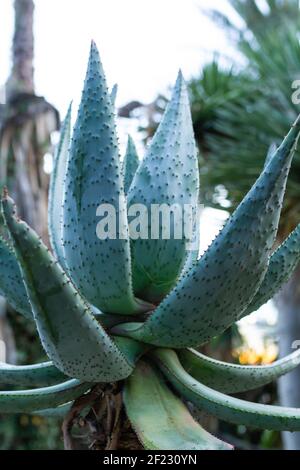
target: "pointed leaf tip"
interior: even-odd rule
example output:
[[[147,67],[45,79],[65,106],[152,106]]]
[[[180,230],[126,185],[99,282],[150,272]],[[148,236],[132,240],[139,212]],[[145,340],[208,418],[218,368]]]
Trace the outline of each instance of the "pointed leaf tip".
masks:
[[[185,82],[185,81],[182,70],[183,69],[179,68],[177,76],[177,80],[179,80]]]
[[[68,107],[66,117],[65,119],[71,116],[73,104],[73,100],[71,100]]]
[[[295,121],[293,125],[293,127],[297,127],[300,128],[300,114],[299,114]]]
[[[127,147],[131,146],[135,146],[134,140],[133,139],[131,135],[129,133],[127,143]]]
[[[123,163],[124,190],[126,195],[129,191],[132,182],[136,172],[139,165],[139,159],[134,141],[130,135],[128,135],[127,147]]]
[[[63,249],[69,274],[78,289],[87,300],[105,313],[127,314],[140,313],[149,308],[134,298],[131,280],[131,265],[128,226],[121,168],[115,124],[114,108],[108,90],[104,72],[96,46],[93,43],[77,118],[74,129],[64,181],[63,228]],[[117,221],[115,234],[106,238],[103,222],[103,209],[108,205],[113,208]]]
[[[4,216],[16,216],[17,218],[17,211],[16,206],[14,201],[9,195],[7,188],[6,189],[5,193],[3,193],[2,203],[2,207]]]
[[[111,91],[110,95],[111,101],[113,106],[115,106],[116,99],[118,91],[118,84],[114,84]]]
[[[171,100],[172,101],[176,95],[176,94],[180,93],[187,93],[187,85],[181,69],[179,69],[177,76],[177,77]]]
[[[184,211],[187,206],[196,214],[197,209],[199,189],[199,174],[197,152],[193,129],[187,89],[180,71],[172,95],[172,96],[157,130],[146,153],[145,157],[139,165],[128,194],[128,213],[135,204],[142,204],[151,213],[153,207],[168,207],[171,212],[177,209]],[[164,222],[159,222],[158,237],[146,239],[132,240],[133,276],[133,283],[136,295],[140,296],[146,300],[156,303],[164,298],[176,282],[190,253],[187,248],[191,240],[185,231],[179,237],[175,237],[177,216],[169,225],[171,235],[167,241],[163,236]],[[150,233],[154,224],[149,222],[146,230]]]
[[[91,44],[90,48],[91,50],[95,50],[95,48],[98,52],[98,49],[96,43],[94,39],[91,40]]]

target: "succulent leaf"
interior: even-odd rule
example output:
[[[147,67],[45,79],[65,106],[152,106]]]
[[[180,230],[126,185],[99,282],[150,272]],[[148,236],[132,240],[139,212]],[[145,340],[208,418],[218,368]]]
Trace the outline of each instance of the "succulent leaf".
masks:
[[[24,387],[50,386],[68,379],[63,373],[62,373],[50,362],[46,362],[29,366],[17,366],[4,363],[0,363],[0,385],[3,384],[16,385]]]
[[[70,105],[61,129],[59,141],[54,159],[53,170],[50,179],[48,209],[48,220],[50,241],[54,253],[64,270],[66,270],[65,256],[64,254],[62,242],[63,218],[64,183],[69,151],[71,134],[71,105]]]
[[[193,218],[194,216],[193,237],[191,243],[190,249],[188,253],[186,261],[183,269],[180,275],[181,277],[185,275],[185,273],[189,271],[196,263],[198,259],[199,255],[200,243],[200,220],[201,216],[200,207],[194,211],[194,213]]]
[[[118,89],[118,85],[116,84],[115,83],[112,89],[110,94],[110,98],[112,103],[113,108],[115,105]]]
[[[64,225],[63,232],[64,250],[69,273],[77,288],[90,303],[106,313],[130,314],[149,310],[149,305],[145,305],[134,298],[131,283],[131,270],[130,249],[126,211],[126,207],[114,120],[114,114],[103,71],[95,44],[93,42],[81,102],[71,144],[65,182],[65,192],[63,212]],[[117,226],[114,224],[115,237],[111,236],[105,239],[98,236],[97,227],[100,222],[98,210],[108,206],[114,210]]]
[[[133,272],[133,283],[136,294],[150,301],[159,301],[166,295],[174,284],[184,265],[188,254],[186,233],[177,240],[175,235],[178,222],[173,219],[170,229],[170,239],[164,239],[163,234],[164,221],[159,221],[159,232],[156,238],[150,235],[154,225],[150,223],[151,207],[155,204],[159,206],[165,205],[170,210],[177,206],[182,211],[185,204],[195,208],[198,202],[199,186],[199,176],[197,154],[189,105],[188,93],[181,71],[178,76],[171,100],[166,110],[165,114],[145,156],[138,168],[128,193],[128,209],[136,204],[141,204],[148,209],[148,239],[140,239],[132,240]]]
[[[300,118],[298,118],[287,136],[248,194],[206,252],[192,268],[180,278],[176,286],[140,328],[130,333],[130,337],[159,346],[180,348],[197,346],[207,342],[225,330],[240,317],[249,304],[262,283],[268,267],[270,254],[274,243],[288,174],[291,162],[298,139],[300,126]],[[117,333],[121,334],[122,329],[119,325]]]
[[[0,391],[0,413],[27,413],[38,410],[57,407],[75,399],[79,397],[90,389],[92,384],[82,383],[77,380],[69,380],[69,381],[56,385],[32,390],[12,391]]]
[[[123,354],[126,358],[127,362],[134,368],[139,359],[150,349],[149,345],[130,339],[129,338],[114,336],[113,340]]]
[[[263,281],[259,289],[255,295],[247,309],[242,314],[242,318],[257,310],[264,304],[274,297],[274,296],[283,286],[289,279],[298,265],[300,260],[300,223],[296,228],[277,250],[272,254],[267,272]]]
[[[109,93],[96,46],[92,43],[87,73],[72,141],[70,145],[71,107],[63,124],[50,184],[49,213],[50,235],[54,256],[33,230],[16,216],[13,203],[5,190],[0,215],[0,292],[14,308],[35,321],[42,344],[51,362],[27,366],[16,366],[0,363],[0,384],[21,387],[19,391],[0,391],[0,413],[30,413],[42,416],[65,417],[76,399],[98,383],[125,381],[119,384],[129,419],[140,440],[147,449],[177,450],[230,449],[229,445],[206,432],[192,417],[185,402],[193,403],[197,408],[223,420],[256,428],[284,431],[300,431],[300,410],[252,403],[226,395],[258,388],[291,371],[300,364],[300,349],[268,366],[244,366],[217,361],[189,348],[208,342],[242,317],[257,309],[274,295],[290,277],[300,260],[300,224],[283,244],[272,254],[288,174],[300,131],[300,116],[279,148],[270,147],[262,174],[204,255],[198,260],[199,209],[198,205],[199,185],[198,161],[186,86],[180,71],[169,106],[141,164],[133,142],[129,136],[124,163],[120,162],[115,126],[115,103],[117,86]],[[193,217],[194,235],[186,231],[186,208]],[[147,218],[147,234],[136,219],[138,212]],[[141,237],[134,237],[139,227]],[[185,230],[178,238],[178,229]]]
[[[9,243],[0,236],[0,293],[16,311],[22,314],[27,318],[32,320],[32,312],[19,266],[13,247],[9,245]]]
[[[233,448],[230,445],[216,438],[208,433],[196,422],[180,399],[173,394],[166,384],[163,377],[153,367],[146,363],[141,361],[137,366],[131,377],[127,379],[124,391],[124,401],[127,413],[132,425],[144,447],[150,450],[229,450]]]
[[[55,408],[51,408],[35,411],[34,411],[30,414],[37,416],[45,417],[46,418],[50,417],[50,418],[54,417],[55,418],[64,418],[69,412],[72,406],[73,402],[72,402],[59,406]]]
[[[223,362],[208,357],[197,351],[189,349],[178,351],[178,357],[184,369],[194,378],[198,381],[216,390],[226,393],[236,393],[248,391],[265,385],[275,380],[299,366],[300,362],[300,350],[295,351],[286,357],[271,364],[259,366],[245,366]]]
[[[119,324],[124,316],[115,315],[111,314],[104,314],[95,307],[89,304],[94,316],[105,329],[109,329],[111,328],[115,325]],[[125,317],[129,321],[131,320],[131,316],[127,316],[129,317]]]
[[[272,143],[269,147],[266,158],[265,163],[265,167],[267,166],[275,154],[277,149],[277,145],[274,143]]]
[[[77,291],[74,286],[50,252],[37,235],[25,222],[19,220],[15,215],[12,201],[7,196],[2,202],[4,216],[13,241],[32,308],[34,317],[42,344],[48,356],[59,370],[71,377],[90,382],[98,381],[108,382],[125,378],[131,373],[132,369],[124,356],[95,318],[90,308]]]
[[[206,412],[215,416],[222,420],[259,429],[267,429],[281,431],[300,431],[300,409],[258,404],[231,397],[210,388],[197,381],[185,371],[181,365],[175,352],[171,350],[161,350],[153,351],[152,356],[156,359],[159,366],[175,388],[184,398]]]
[[[128,139],[126,151],[123,163],[124,186],[126,196],[128,192],[133,179],[137,169],[139,165],[139,159],[136,147],[134,142],[131,136],[128,136]]]

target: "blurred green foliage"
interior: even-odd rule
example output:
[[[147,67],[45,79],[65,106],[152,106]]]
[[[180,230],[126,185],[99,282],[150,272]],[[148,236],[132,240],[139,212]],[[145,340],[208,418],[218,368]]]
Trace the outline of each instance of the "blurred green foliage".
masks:
[[[36,416],[20,415],[10,416],[1,416],[0,427],[0,450],[54,450],[63,449],[63,445],[60,426],[61,422],[53,418],[44,418]]]
[[[190,80],[189,86],[194,128],[200,151],[200,161],[202,201],[212,207],[234,209],[259,175],[271,144],[279,144],[300,112],[300,105],[292,102],[292,95],[295,90],[291,87],[294,81],[300,79],[300,47],[299,43],[300,21],[299,0],[228,0],[234,10],[236,21],[216,10],[207,10],[209,17],[223,29],[238,52],[228,67],[224,65],[229,59],[223,60],[222,51],[209,63],[204,66],[199,75]],[[298,150],[290,175],[283,213],[280,235],[284,236],[294,228],[300,217],[300,151]],[[151,107],[156,115],[164,109],[167,100],[160,95]],[[143,129],[149,138],[153,135],[158,120],[150,118],[150,125]]]
[[[0,450],[44,450],[63,449],[63,445],[61,429],[62,419],[47,418],[31,415],[0,415]],[[34,322],[30,322],[20,314],[10,311],[8,316],[15,335],[18,364],[32,364],[47,360],[36,334]]]
[[[221,188],[225,188],[227,197],[233,208],[240,202],[244,194],[251,186],[261,170],[271,143],[278,144],[286,133],[300,111],[299,104],[293,103],[292,98],[294,81],[300,78],[300,52],[299,37],[300,17],[299,2],[294,0],[266,0],[264,3],[258,0],[228,0],[240,19],[236,24],[227,16],[216,11],[209,11],[209,16],[223,28],[243,58],[242,63],[238,62],[229,70],[214,62],[206,66],[199,77],[191,80],[190,86],[194,125],[202,157],[202,182],[204,200],[211,205],[222,206],[222,198],[217,196]],[[290,176],[282,220],[281,235],[283,236],[295,226],[300,217],[300,152],[298,151]]]

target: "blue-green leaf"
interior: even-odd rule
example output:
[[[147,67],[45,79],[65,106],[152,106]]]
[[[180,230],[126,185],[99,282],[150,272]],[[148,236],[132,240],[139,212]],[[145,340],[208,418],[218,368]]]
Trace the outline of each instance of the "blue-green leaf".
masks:
[[[68,158],[70,144],[71,130],[71,104],[61,129],[60,138],[55,155],[53,169],[50,179],[48,210],[48,220],[50,241],[54,253],[63,268],[66,270],[65,258],[62,241],[63,217],[64,182]]]
[[[32,310],[27,295],[19,265],[13,248],[7,241],[0,237],[0,293],[16,311],[24,315],[28,319],[32,320]]]
[[[233,423],[260,429],[295,431],[300,431],[300,409],[258,404],[238,399],[224,394],[214,390],[204,385],[197,381],[185,371],[181,365],[175,352],[171,350],[155,350],[152,354],[156,360],[161,369],[175,388],[182,396],[202,410],[219,418],[219,419]]]
[[[240,317],[250,303],[261,284],[267,272],[271,251],[275,240],[287,178],[291,162],[298,139],[300,126],[299,117],[290,132],[250,191],[206,252],[179,281],[173,290],[161,303],[144,324],[133,331],[131,326],[130,336],[158,346],[182,348],[196,346],[208,342],[226,329]],[[115,330],[122,335],[122,327],[118,326]]]
[[[199,185],[199,176],[196,146],[194,136],[187,89],[180,71],[171,99],[164,116],[146,154],[144,159],[139,166],[128,193],[128,207],[129,221],[132,221],[130,211],[135,204],[141,204],[148,209],[147,239],[140,238],[132,240],[133,272],[133,283],[136,294],[151,301],[161,300],[169,291],[176,281],[183,267],[188,255],[187,243],[191,241],[189,235],[183,230],[181,236],[178,230],[183,228],[183,224],[179,214],[183,214],[188,205],[195,209],[198,203]],[[158,230],[155,237],[153,233],[155,224],[151,218],[153,204],[166,209],[166,217],[162,216],[158,222]],[[178,213],[172,217],[167,213],[177,207]],[[169,224],[170,236],[164,230]]]
[[[91,388],[92,384],[82,383],[77,380],[71,380],[60,384],[49,387],[31,390],[13,391],[0,391],[0,413],[27,413],[38,410],[49,408],[54,408],[74,400],[82,395]]]
[[[299,366],[300,362],[300,349],[295,351],[286,357],[271,364],[258,366],[246,366],[235,364],[226,363],[206,356],[195,350],[190,349],[188,350],[182,350],[178,351],[178,356],[182,365],[186,371],[198,381],[212,388],[225,393],[236,393],[248,391],[265,385],[275,380]]]
[[[116,99],[118,90],[118,85],[116,84],[115,83],[111,91],[110,96],[113,107],[115,106]]]
[[[20,221],[15,215],[12,201],[7,197],[2,200],[3,211],[7,226],[10,232],[18,259],[40,338],[43,346],[48,356],[57,368],[70,377],[89,382],[109,382],[123,379],[131,373],[132,367],[118,348],[95,318],[91,309],[81,296],[48,249],[34,231],[24,222]]]
[[[153,366],[141,361],[137,366],[134,372],[126,382],[124,393],[124,401],[127,414],[132,425],[140,440],[146,449],[153,450],[229,450],[233,447],[206,432],[193,418],[186,407],[179,398],[175,396],[167,386],[163,378],[158,371],[155,370]]]
[[[267,156],[265,162],[265,167],[267,166],[275,154],[277,149],[277,145],[274,143],[272,143],[269,148],[268,151]]]
[[[136,147],[132,138],[128,135],[128,141],[125,155],[123,163],[123,167],[124,185],[125,194],[127,194],[137,169],[139,165],[139,159]]]
[[[284,285],[289,279],[298,265],[300,260],[300,223],[296,228],[277,250],[272,254],[267,272],[263,281],[259,289],[255,295],[247,309],[242,314],[242,318],[257,310],[264,304],[274,297],[274,296]]]
[[[81,102],[70,149],[65,184],[65,193],[63,213],[64,226],[63,230],[64,250],[69,273],[73,281],[81,293],[90,303],[106,313],[131,314],[148,310],[149,306],[135,299],[133,295],[131,277],[131,259],[126,210],[126,204],[115,128],[113,106],[108,92],[103,70],[95,44],[93,42]],[[104,239],[107,234],[105,220],[108,204],[113,213],[107,222],[112,225],[112,232]],[[105,234],[99,235],[98,225],[103,222]]]
[[[67,379],[67,377],[61,372],[50,362],[43,363],[27,366],[17,366],[4,363],[0,363],[0,385],[3,384],[16,385],[24,387],[31,386],[29,387],[45,386],[49,386]]]

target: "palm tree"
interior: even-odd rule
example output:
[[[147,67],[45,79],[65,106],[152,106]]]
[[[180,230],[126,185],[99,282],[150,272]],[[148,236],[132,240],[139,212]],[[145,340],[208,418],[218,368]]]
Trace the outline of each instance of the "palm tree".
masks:
[[[43,169],[43,158],[50,146],[50,137],[52,132],[58,128],[59,120],[57,111],[43,98],[35,95],[34,82],[34,37],[33,33],[34,5],[33,0],[14,0],[15,28],[12,50],[12,70],[6,84],[6,104],[1,108],[0,119],[0,185],[8,185],[20,205],[22,215],[47,241],[46,226],[48,178]]]

